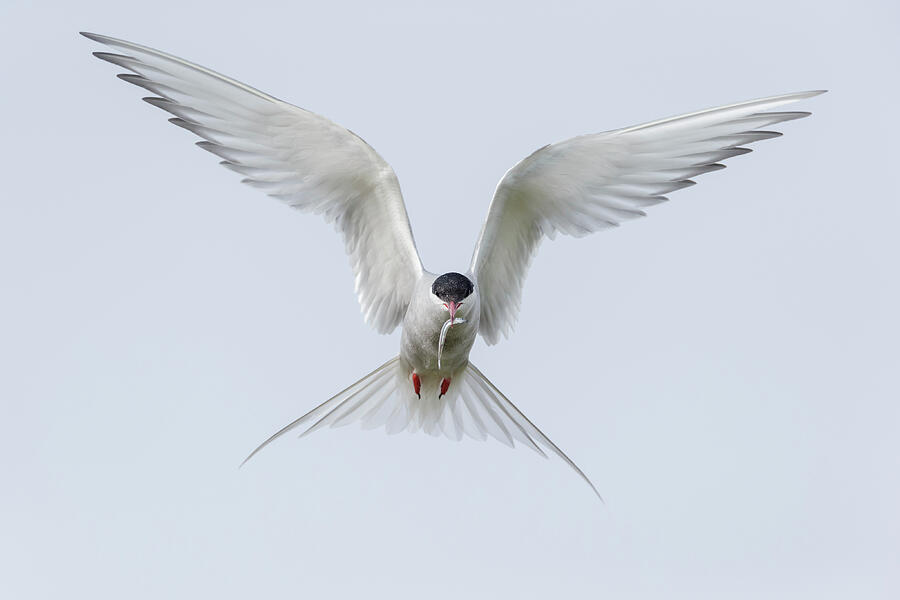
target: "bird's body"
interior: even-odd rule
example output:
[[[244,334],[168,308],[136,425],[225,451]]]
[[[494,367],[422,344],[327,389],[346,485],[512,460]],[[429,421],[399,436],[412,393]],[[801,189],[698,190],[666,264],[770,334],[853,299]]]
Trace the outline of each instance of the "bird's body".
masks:
[[[692,178],[725,167],[719,162],[750,151],[742,146],[778,136],[768,126],[809,115],[804,112],[773,112],[773,108],[822,93],[804,92],[748,101],[617,130],[581,136],[542,147],[509,170],[498,185],[468,269],[439,275],[425,271],[417,253],[397,178],[389,165],[361,138],[330,121],[198,65],[134,43],[94,34],[84,35],[125,53],[99,53],[95,56],[131,71],[119,77],[155,94],[144,100],[174,115],[170,121],[202,137],[199,146],[223,159],[221,164],[244,175],[244,182],[300,210],[320,214],[342,234],[356,279],[356,288],[366,321],[383,334],[403,325],[399,355],[276,433],[249,456],[283,434],[304,425],[306,434],[322,427],[358,422],[367,427],[383,427],[389,432],[419,430],[456,439],[492,437],[512,446],[516,440],[544,455],[543,448],[557,454],[590,483],[584,473],[541,432],[468,360],[478,334],[490,345],[512,333],[529,264],[542,239],[561,233],[579,237],[644,215],[643,209],[667,200],[667,194],[693,184]]]
[[[469,354],[478,333],[480,303],[476,287],[456,312],[456,317],[464,321],[453,325],[447,331],[441,355],[440,366],[438,359],[439,340],[442,327],[448,318],[449,311],[432,292],[432,286],[438,276],[426,271],[415,285],[414,292],[402,323],[400,355],[401,362],[413,372],[429,379],[452,377],[467,366]]]

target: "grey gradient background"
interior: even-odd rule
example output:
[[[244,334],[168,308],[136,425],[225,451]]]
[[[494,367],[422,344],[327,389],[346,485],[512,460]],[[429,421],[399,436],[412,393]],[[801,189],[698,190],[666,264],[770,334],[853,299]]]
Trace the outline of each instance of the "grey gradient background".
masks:
[[[449,5],[278,2],[0,2],[3,128],[0,218],[0,475],[0,598],[872,598],[900,598],[900,455],[898,393],[898,204],[897,191],[898,8],[895,2],[699,2]],[[564,464],[500,445],[341,429],[277,443],[240,471],[239,461],[268,434],[395,354],[400,335],[378,336],[362,323],[341,241],[328,226],[245,187],[115,75],[116,69],[89,56],[98,46],[75,34],[82,29],[130,39],[194,60],[358,131],[392,164],[401,180],[420,254],[433,272],[465,268],[496,181],[515,162],[547,142],[760,96],[824,87],[831,93],[796,106],[815,115],[783,126],[785,137],[763,143],[637,222],[589,238],[545,243],[531,270],[516,335],[497,347],[476,343],[472,360],[593,478],[608,504],[603,506]]]

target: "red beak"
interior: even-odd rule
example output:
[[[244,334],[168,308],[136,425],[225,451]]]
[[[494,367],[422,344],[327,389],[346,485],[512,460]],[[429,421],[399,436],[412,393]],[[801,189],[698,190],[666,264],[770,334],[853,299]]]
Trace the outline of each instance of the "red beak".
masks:
[[[450,314],[451,328],[455,319],[455,315],[457,310],[461,304],[456,302],[448,302],[446,305],[448,308]]]

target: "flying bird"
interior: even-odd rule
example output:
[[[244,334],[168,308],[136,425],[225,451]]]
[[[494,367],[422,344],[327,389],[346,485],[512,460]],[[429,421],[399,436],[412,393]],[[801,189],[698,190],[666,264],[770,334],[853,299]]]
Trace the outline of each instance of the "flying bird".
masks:
[[[152,93],[143,100],[174,115],[169,121],[203,138],[197,145],[222,159],[220,164],[244,176],[243,182],[298,209],[322,215],[343,236],[365,321],[382,334],[402,327],[399,354],[271,436],[244,460],[287,432],[303,427],[303,435],[321,428],[358,422],[367,428],[384,427],[389,433],[421,430],[434,436],[494,438],[512,447],[517,441],[546,456],[545,450],[559,456],[599,494],[587,476],[468,359],[477,334],[492,346],[512,333],[529,264],[543,239],[559,233],[580,237],[645,215],[644,209],[668,200],[666,195],[694,184],[693,178],[725,167],[720,162],[751,151],[745,145],[780,136],[768,127],[810,115],[806,112],[779,112],[772,109],[823,93],[819,91],[798,92],[728,105],[616,130],[580,136],[541,147],[511,168],[498,183],[468,269],[436,275],[424,268],[417,251],[398,181],[393,169],[361,137],[321,116],[282,101],[204,67],[142,45],[97,34],[82,35],[113,48],[115,53],[95,52],[95,56],[129,71],[118,77]]]

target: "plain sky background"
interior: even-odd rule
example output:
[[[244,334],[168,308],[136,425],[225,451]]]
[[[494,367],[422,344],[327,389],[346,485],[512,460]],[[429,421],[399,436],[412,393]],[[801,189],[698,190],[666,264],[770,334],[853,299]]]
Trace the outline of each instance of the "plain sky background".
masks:
[[[900,279],[898,273],[897,120],[900,10],[896,2],[590,2],[561,5],[345,2],[38,2],[0,2],[4,188],[0,211],[0,598],[489,598],[892,599],[900,597]],[[762,143],[638,221],[588,238],[544,244],[530,273],[515,337],[493,348],[477,342],[472,360],[590,475],[608,502],[604,507],[563,463],[499,444],[338,429],[276,443],[239,471],[236,465],[270,433],[397,353],[400,332],[379,337],[362,322],[341,241],[328,226],[242,185],[175,127],[89,52],[105,49],[75,34],[80,29],[126,38],[187,58],[332,119],[364,136],[397,170],[424,265],[432,271],[465,270],[495,184],[512,164],[548,142],[761,96],[823,87],[831,92],[787,109],[812,110],[813,117],[781,126],[786,136]]]

